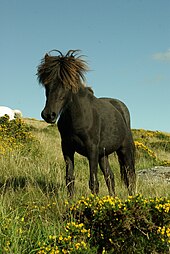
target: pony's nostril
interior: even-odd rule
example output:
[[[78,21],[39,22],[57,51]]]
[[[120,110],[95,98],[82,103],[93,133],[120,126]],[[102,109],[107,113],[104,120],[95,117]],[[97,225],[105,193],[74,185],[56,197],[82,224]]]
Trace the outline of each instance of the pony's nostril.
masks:
[[[47,112],[43,110],[41,114],[42,118],[46,121],[50,123],[55,121],[56,119],[56,113],[54,112],[47,113]]]
[[[51,112],[51,119],[55,119],[56,117],[56,113],[55,112]]]

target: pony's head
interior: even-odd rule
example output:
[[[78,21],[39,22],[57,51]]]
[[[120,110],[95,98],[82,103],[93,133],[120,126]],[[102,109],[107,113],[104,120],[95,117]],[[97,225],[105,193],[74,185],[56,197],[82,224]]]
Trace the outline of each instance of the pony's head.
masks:
[[[37,73],[39,82],[45,87],[46,95],[46,104],[44,109],[41,115],[44,120],[50,123],[54,123],[66,104],[69,99],[73,93],[77,93],[82,84],[85,79],[84,72],[88,71],[88,67],[85,61],[79,55],[78,57],[79,50],[69,50],[65,56],[59,50],[52,50],[57,52],[59,54],[56,56],[51,56],[48,52],[42,60],[40,65],[38,67],[38,71]]]

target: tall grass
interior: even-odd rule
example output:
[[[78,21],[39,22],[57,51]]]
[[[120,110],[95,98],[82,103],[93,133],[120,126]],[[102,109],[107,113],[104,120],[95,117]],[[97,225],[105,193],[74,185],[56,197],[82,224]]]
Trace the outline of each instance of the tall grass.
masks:
[[[0,137],[1,144],[5,144],[0,151],[0,166],[1,164],[0,179],[0,253],[10,253],[14,254],[27,253],[60,253],[58,250],[52,247],[48,251],[48,242],[51,239],[61,235],[67,224],[67,207],[65,203],[75,204],[82,196],[87,197],[90,195],[88,184],[89,176],[88,163],[86,159],[76,154],[75,159],[75,194],[73,200],[68,200],[65,182],[65,166],[60,145],[60,137],[56,127],[48,125],[40,121],[26,119],[25,121],[17,120],[10,123],[7,118],[1,121]],[[152,132],[148,134],[143,130],[134,130],[134,137],[137,142],[142,142],[143,147],[138,147],[136,164],[137,170],[143,168],[147,168],[155,165],[168,163],[168,159],[170,155],[169,143],[170,139],[169,135]],[[146,197],[164,197],[169,198],[170,194],[170,189],[167,183],[163,181],[159,182],[148,182],[139,178],[137,180],[137,192]],[[121,185],[118,162],[115,154],[110,156],[111,166],[115,173],[116,191],[117,196],[122,200],[126,200],[128,197],[127,189]],[[107,189],[102,174],[99,169],[100,192],[99,196],[102,197],[108,195]],[[76,242],[72,247],[76,254],[80,249],[80,253],[96,253],[96,250],[87,252],[82,246],[77,244],[83,241],[83,237],[80,242]],[[146,148],[153,151],[153,154],[148,152]],[[162,143],[159,147],[158,141]]]

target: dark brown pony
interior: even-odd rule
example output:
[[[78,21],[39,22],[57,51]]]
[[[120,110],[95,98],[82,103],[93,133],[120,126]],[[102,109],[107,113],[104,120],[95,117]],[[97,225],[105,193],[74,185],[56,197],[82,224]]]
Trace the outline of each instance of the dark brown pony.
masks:
[[[62,150],[66,165],[66,184],[71,197],[74,190],[74,154],[76,152],[88,158],[90,170],[90,175],[89,186],[93,194],[99,192],[99,185],[97,176],[98,164],[103,172],[108,189],[110,195],[115,195],[115,190],[114,175],[110,168],[108,159],[108,155],[116,151],[120,165],[121,177],[128,189],[130,196],[135,192],[136,180],[134,162],[134,144],[130,127],[130,118],[128,109],[121,101],[109,98],[96,98],[93,93],[92,89],[84,85],[85,78],[84,73],[89,70],[86,62],[78,55],[79,51],[75,50],[71,50],[64,56],[60,51],[56,50],[58,56],[53,56],[46,54],[38,68],[37,74],[40,83],[42,83],[46,91],[46,105],[42,112],[42,118],[49,123],[55,123],[58,119],[58,128],[61,135],[61,142]]]

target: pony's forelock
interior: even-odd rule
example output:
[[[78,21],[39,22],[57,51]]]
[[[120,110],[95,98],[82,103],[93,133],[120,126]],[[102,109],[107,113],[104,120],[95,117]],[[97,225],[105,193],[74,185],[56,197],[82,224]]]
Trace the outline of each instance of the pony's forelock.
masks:
[[[41,61],[40,66],[39,64],[37,73],[39,82],[44,86],[51,83],[56,84],[61,84],[64,88],[72,90],[73,92],[77,92],[81,83],[85,81],[85,75],[84,75],[89,69],[86,62],[82,59],[82,55],[79,55],[80,51],[81,50],[70,50],[64,55],[58,50],[52,50],[48,53],[47,53]],[[59,54],[56,56],[51,55],[52,51],[53,52],[57,52]]]

